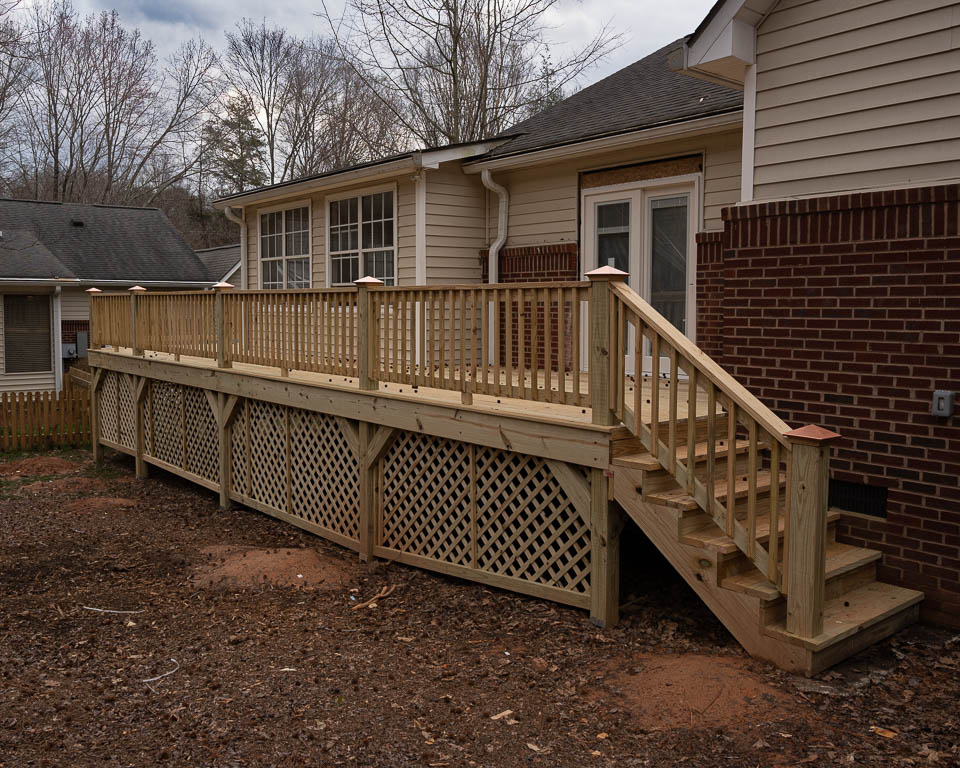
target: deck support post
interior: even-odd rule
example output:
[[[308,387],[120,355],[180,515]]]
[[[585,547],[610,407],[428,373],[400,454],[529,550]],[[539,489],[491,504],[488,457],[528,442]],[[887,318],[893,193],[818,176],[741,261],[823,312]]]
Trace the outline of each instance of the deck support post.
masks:
[[[590,336],[589,359],[590,392],[593,423],[606,426],[615,424],[610,395],[610,362],[612,353],[625,354],[625,350],[614,350],[615,340],[611,333],[611,283],[625,281],[628,275],[623,271],[610,267],[602,267],[589,272],[585,276],[591,281],[590,304]]]
[[[92,372],[91,381],[89,389],[90,395],[91,419],[91,445],[94,462],[98,464],[102,462],[103,456],[103,449],[100,443],[100,424],[99,397],[98,393],[102,380],[103,369],[99,368],[95,368]]]
[[[131,351],[134,356],[142,356],[143,350],[140,345],[138,337],[137,306],[138,295],[146,292],[146,289],[140,286],[134,286],[129,289],[130,302],[131,344]]]
[[[609,499],[610,479],[604,469],[592,468],[590,477],[591,539],[591,575],[590,580],[591,610],[590,621],[600,627],[612,627],[619,621],[620,532],[621,528],[620,515]]]
[[[232,485],[232,428],[233,418],[237,411],[237,406],[240,401],[238,396],[217,392],[216,397],[216,403],[215,414],[218,426],[219,442],[219,505],[221,509],[227,510],[231,508],[230,489]]]
[[[378,320],[373,309],[369,287],[384,284],[381,280],[367,276],[355,281],[358,291],[357,301],[358,313],[358,348],[357,352],[359,388],[366,391],[377,391],[379,384],[376,375],[377,346],[379,338],[378,325]]]
[[[143,403],[147,387],[148,379],[143,376],[132,376],[129,381],[132,390],[135,418],[135,475],[138,480],[146,479],[148,475],[148,469],[144,458],[145,450],[145,425]]]
[[[362,421],[359,424],[359,467],[360,471],[359,482],[359,554],[361,561],[367,562],[372,560],[375,534],[375,478],[374,474],[375,460],[371,459],[370,450],[377,425]]]
[[[785,433],[792,446],[789,474],[789,488],[785,575],[787,598],[787,632],[800,637],[812,638],[822,633],[825,583],[827,524],[830,444],[841,436],[813,424]]]

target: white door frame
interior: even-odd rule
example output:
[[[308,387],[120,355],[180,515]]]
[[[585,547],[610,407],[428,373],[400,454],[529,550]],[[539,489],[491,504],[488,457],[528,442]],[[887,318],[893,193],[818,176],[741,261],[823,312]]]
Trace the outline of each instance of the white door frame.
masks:
[[[650,199],[687,194],[689,200],[687,253],[686,320],[685,334],[695,342],[696,292],[696,234],[702,226],[702,173],[696,173],[658,179],[645,180],[581,190],[581,241],[583,253],[581,268],[583,274],[597,267],[595,224],[595,208],[598,203],[625,201],[631,201],[629,258],[630,268],[629,285],[647,300],[650,295],[650,269],[651,247],[649,235],[651,222]],[[634,369],[632,332],[628,342],[627,370],[632,373]],[[661,372],[670,369],[665,357],[661,362]],[[648,356],[645,361],[644,370],[651,370]],[[581,358],[587,361],[588,351],[585,347]],[[584,331],[582,337],[585,341],[590,335]]]

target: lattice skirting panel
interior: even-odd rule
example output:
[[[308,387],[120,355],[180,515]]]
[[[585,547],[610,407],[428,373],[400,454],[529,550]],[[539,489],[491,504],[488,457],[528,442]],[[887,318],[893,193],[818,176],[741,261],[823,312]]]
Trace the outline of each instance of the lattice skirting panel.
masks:
[[[136,448],[136,414],[134,406],[134,398],[131,379],[126,375],[112,371],[104,371],[98,393],[99,429],[101,441],[125,452],[134,452]]]
[[[589,522],[567,495],[546,461],[538,457],[410,432],[401,431],[380,458],[376,555],[583,607],[589,607],[591,542]]]
[[[353,427],[331,416],[257,400],[245,400],[238,404],[232,427],[231,474],[231,497],[351,548],[357,549],[359,536],[359,463],[345,431]]]

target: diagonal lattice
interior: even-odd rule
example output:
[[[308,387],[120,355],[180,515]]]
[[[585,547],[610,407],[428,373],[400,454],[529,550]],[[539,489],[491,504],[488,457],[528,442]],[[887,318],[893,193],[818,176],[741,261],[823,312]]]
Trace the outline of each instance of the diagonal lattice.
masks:
[[[213,482],[219,482],[219,434],[215,416],[205,395],[203,390],[192,387],[183,388],[185,422],[189,438],[186,443],[186,470]]]
[[[113,371],[104,371],[98,393],[98,413],[100,428],[100,437],[113,442],[118,442],[118,418],[117,391],[120,375]]]
[[[478,569],[581,593],[589,592],[590,552],[590,531],[543,460],[536,457],[486,448],[477,448],[477,503]]]
[[[347,442],[337,421],[331,416],[298,409],[290,409],[291,483],[292,514],[316,525],[355,540],[359,538],[359,468],[356,456]]]
[[[287,439],[286,414],[284,406],[251,399],[247,413],[249,423],[250,455],[257,458],[251,462],[250,475],[250,497],[270,507],[283,512],[287,511],[286,443]]]
[[[119,424],[119,443],[132,450],[136,450],[136,410],[134,397],[129,378],[122,376],[118,376],[117,389],[117,416]]]
[[[154,457],[177,467],[183,467],[185,437],[184,432],[183,405],[183,389],[181,385],[158,381],[151,381],[148,405],[150,412],[148,421],[151,426],[150,437],[146,442]]]
[[[409,432],[402,432],[382,458],[382,513],[380,539],[382,546],[425,557],[469,567],[472,563],[471,446],[465,443]]]

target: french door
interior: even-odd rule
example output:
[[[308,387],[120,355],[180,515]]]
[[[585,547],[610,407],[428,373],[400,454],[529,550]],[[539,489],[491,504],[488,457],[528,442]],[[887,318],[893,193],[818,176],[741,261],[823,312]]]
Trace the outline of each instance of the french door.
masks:
[[[609,265],[629,273],[628,284],[669,321],[692,339],[694,330],[695,262],[694,236],[699,218],[698,178],[679,180],[675,179],[605,188],[584,191],[582,201],[584,272]],[[637,370],[633,352],[635,344],[631,330],[628,340],[627,370],[632,373]],[[650,372],[652,368],[649,342],[645,342],[640,371]],[[669,359],[661,358],[660,371],[669,372]]]

